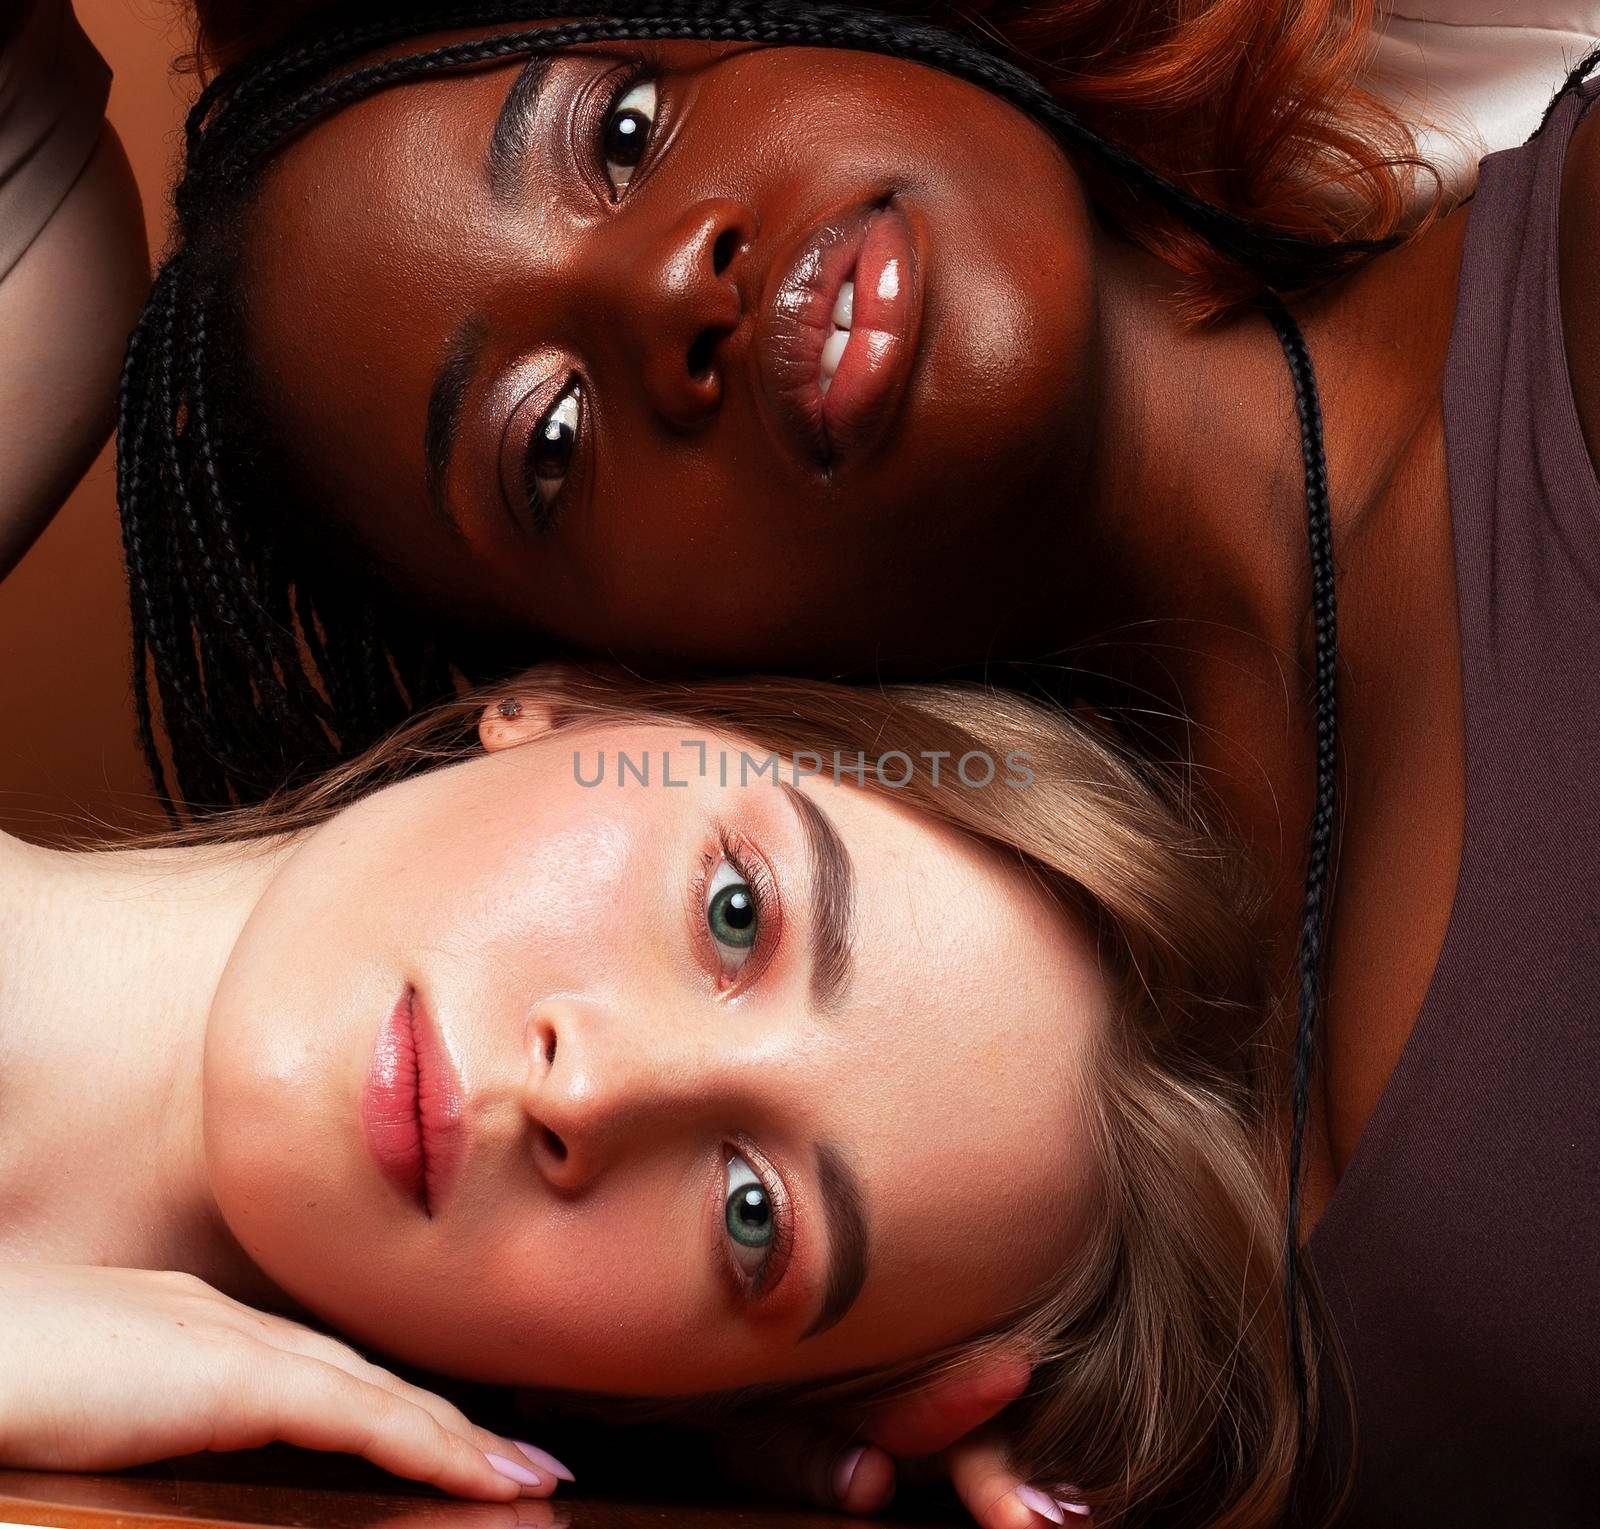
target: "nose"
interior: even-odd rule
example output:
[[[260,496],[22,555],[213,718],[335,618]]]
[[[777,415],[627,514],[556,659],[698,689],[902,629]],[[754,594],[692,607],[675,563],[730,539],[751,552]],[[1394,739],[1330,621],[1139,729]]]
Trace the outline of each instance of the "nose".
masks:
[[[648,243],[630,281],[629,305],[635,309],[623,327],[643,352],[635,357],[651,407],[673,428],[691,431],[713,418],[722,404],[727,359],[725,342],[741,328],[753,298],[745,278],[747,253],[756,234],[755,214],[741,202],[723,197],[700,201],[678,214],[661,236]]]
[[[653,1014],[635,1023],[621,1024],[622,1016],[601,1000],[561,996],[545,1000],[533,1011],[527,1030],[522,1106],[530,1128],[530,1146],[539,1171],[554,1188],[575,1192],[605,1173],[624,1152],[637,1152],[729,1114],[744,1087],[745,1059],[701,1024],[674,1023],[671,1016]]]

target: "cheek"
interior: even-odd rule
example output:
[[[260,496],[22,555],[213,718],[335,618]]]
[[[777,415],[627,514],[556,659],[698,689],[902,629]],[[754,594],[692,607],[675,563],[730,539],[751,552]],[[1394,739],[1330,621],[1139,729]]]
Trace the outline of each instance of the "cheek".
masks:
[[[315,1217],[282,1206],[250,1223],[268,1255],[262,1265],[288,1292],[361,1347],[434,1371],[486,1383],[669,1395],[759,1379],[759,1356],[735,1327],[701,1231],[703,1200],[688,1194],[670,1165],[645,1165],[616,1173],[607,1189],[563,1206],[542,1187],[535,1169],[481,1186],[477,1199],[455,1201],[448,1229],[419,1223],[378,1227],[370,1236],[358,1216]],[[720,1341],[707,1346],[708,1323]]]
[[[1071,469],[1062,446],[1087,433],[1080,425],[1092,383],[1097,314],[1090,214],[1075,176],[1058,150],[1032,128],[1007,117],[951,146],[929,194],[967,215],[939,219],[931,263],[930,298],[942,364],[940,380],[954,398],[973,405],[959,423],[960,437],[975,443],[999,482],[1013,483],[1050,458],[1057,473]]]
[[[708,1321],[715,1324],[722,1310],[702,1229],[702,1200],[687,1200],[671,1172],[639,1164],[615,1175],[604,1193],[590,1193],[569,1205],[554,1201],[531,1166],[524,1188],[512,1180],[492,1187],[493,1201],[453,1207],[464,1226],[412,1250],[403,1283],[386,1286],[408,1291],[407,1309],[398,1309],[376,1278],[349,1317],[367,1341],[417,1364],[493,1383],[668,1393],[699,1385],[709,1370],[741,1358],[733,1333],[719,1349],[707,1350]],[[754,1376],[723,1370],[730,1382]]]
[[[204,1124],[207,1164],[222,1212],[251,1254],[270,1253],[289,1232],[350,1213],[350,1176],[360,1159],[359,1100],[374,1042],[405,983],[404,946],[388,921],[382,858],[364,852],[359,836],[330,836],[317,854],[291,861],[264,894],[234,945],[207,1018],[204,1059]]]

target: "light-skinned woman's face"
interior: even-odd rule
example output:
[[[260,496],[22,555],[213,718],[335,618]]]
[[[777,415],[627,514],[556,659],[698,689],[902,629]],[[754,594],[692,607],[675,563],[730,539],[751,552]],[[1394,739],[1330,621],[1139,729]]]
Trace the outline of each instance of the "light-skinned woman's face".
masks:
[[[1005,626],[1030,563],[1016,549],[1043,545],[1086,448],[1094,317],[1086,207],[1068,161],[1038,125],[985,91],[929,68],[855,51],[675,43],[582,47],[525,70],[522,62],[393,89],[339,112],[288,146],[266,174],[245,270],[252,348],[272,428],[316,512],[343,524],[386,576],[443,617],[493,632],[540,632],[587,650],[740,669],[967,659]]]
[[[610,724],[539,736],[372,795],[293,846],[242,933],[221,982],[206,1034],[204,1115],[207,1164],[219,1208],[244,1249],[282,1290],[356,1341],[431,1369],[503,1384],[671,1395],[840,1372],[918,1355],[990,1326],[1040,1290],[1073,1253],[1094,1177],[1083,1132],[1086,1053],[1109,1007],[1092,944],[1014,865],[880,793],[826,777],[742,775],[741,744],[672,725]]]

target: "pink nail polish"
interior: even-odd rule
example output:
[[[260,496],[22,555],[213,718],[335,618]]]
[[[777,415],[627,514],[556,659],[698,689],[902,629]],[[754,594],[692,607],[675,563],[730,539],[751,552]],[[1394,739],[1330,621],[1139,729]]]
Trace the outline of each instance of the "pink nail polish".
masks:
[[[841,1457],[836,1466],[831,1483],[836,1501],[843,1503],[852,1483],[855,1472],[865,1452],[866,1446],[862,1445],[854,1448]]]
[[[485,1458],[496,1472],[526,1487],[539,1487],[542,1483],[541,1478],[533,1472],[505,1457],[485,1451]]]
[[[576,1481],[573,1473],[563,1464],[552,1455],[536,1446],[521,1440],[513,1440],[517,1448],[536,1465],[541,1467],[560,1480],[570,1483]]]
[[[1061,1505],[1041,1490],[1029,1485],[1020,1485],[1014,1489],[1014,1495],[1030,1510],[1041,1517],[1056,1525],[1065,1525],[1065,1514]]]
[[[1088,1504],[1077,1498],[1078,1488],[1068,1483],[1062,1483],[1052,1488],[1052,1495],[1059,1506],[1067,1513],[1087,1517],[1091,1516],[1092,1510]]]

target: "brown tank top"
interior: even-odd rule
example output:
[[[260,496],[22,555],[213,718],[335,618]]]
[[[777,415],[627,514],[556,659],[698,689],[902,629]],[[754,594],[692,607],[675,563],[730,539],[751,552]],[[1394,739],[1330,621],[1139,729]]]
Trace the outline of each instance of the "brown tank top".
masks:
[[[1469,219],[1445,383],[1444,412],[1459,607],[1466,753],[1466,822],[1458,885],[1441,956],[1409,1040],[1308,1247],[1350,1365],[1359,1432],[1355,1495],[1341,1525],[1354,1529],[1600,1526],[1600,486],[1581,433],[1566,366],[1558,287],[1558,216],[1563,164],[1573,130],[1600,83],[1565,91],[1534,140],[1484,159]],[[1331,1424],[1320,1439],[1317,1475],[1348,1459],[1349,1436]]]

